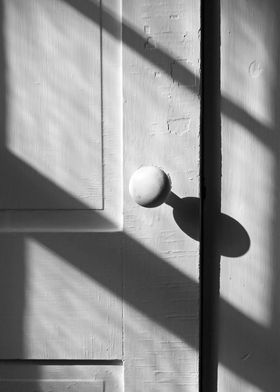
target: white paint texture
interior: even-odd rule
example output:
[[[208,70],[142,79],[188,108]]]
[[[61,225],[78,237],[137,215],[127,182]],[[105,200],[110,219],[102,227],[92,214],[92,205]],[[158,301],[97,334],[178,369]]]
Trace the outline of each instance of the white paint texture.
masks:
[[[74,201],[64,205],[58,202],[51,204],[48,198],[36,198],[32,192],[17,194],[10,190],[8,182],[5,198],[0,205],[2,209],[26,209],[77,208],[76,198],[87,208],[101,209],[103,204],[102,183],[102,140],[101,117],[101,89],[100,64],[101,60],[100,41],[100,27],[72,7],[60,1],[29,0],[23,1],[12,0],[5,2],[5,31],[8,101],[6,140],[6,147],[11,153],[69,194],[73,196]]]
[[[144,1],[123,1],[124,20],[127,27],[123,31],[123,40],[131,42],[130,48],[123,46],[124,84],[124,126],[125,184],[140,165],[157,165],[171,175],[172,191],[181,196],[198,196],[199,186],[199,119],[200,105],[198,95],[199,57],[199,41],[198,34],[200,18],[199,2],[194,1]],[[125,189],[125,232],[133,239],[137,240],[137,245],[130,239],[126,239],[124,296],[140,302],[140,309],[133,306],[125,306],[124,312],[125,328],[125,378],[127,391],[145,391],[178,392],[198,390],[199,305],[198,274],[199,244],[182,233],[174,221],[170,207],[164,204],[156,209],[144,209],[133,202]],[[188,180],[188,171],[192,171],[194,180]],[[135,33],[130,36],[130,28]]]
[[[1,359],[9,358],[32,359],[122,359],[122,276],[121,239],[120,234],[108,234],[82,235],[51,235],[43,234],[31,237],[16,235],[1,235],[0,240],[1,245],[0,256],[2,261],[1,268],[1,286],[5,294],[1,301],[2,337],[0,341],[0,353]]]
[[[102,28],[103,60],[103,169],[104,211],[92,212],[95,233],[78,233],[86,216],[81,214],[68,229],[63,213],[50,210],[36,217],[36,211],[16,211],[16,219],[11,211],[4,216],[10,232],[0,236],[0,284],[4,293],[0,299],[3,323],[1,327],[0,352],[1,359],[47,359],[66,360],[124,359],[124,374],[119,369],[116,382],[107,387],[105,375],[98,366],[74,365],[48,367],[44,362],[16,369],[18,376],[26,374],[30,377],[59,379],[88,378],[105,381],[105,391],[123,389],[123,376],[127,392],[198,392],[199,306],[199,243],[183,233],[174,220],[171,207],[165,204],[155,209],[145,209],[135,204],[128,194],[129,177],[141,165],[157,165],[170,174],[174,192],[180,197],[199,197],[199,126],[200,110],[199,87],[200,47],[200,3],[195,0],[155,1],[124,0],[122,5],[123,15],[122,79],[120,71],[120,44],[119,3],[103,0]],[[62,192],[49,172],[42,176],[36,176],[43,169],[33,155],[38,150],[45,150],[48,143],[31,146],[24,144],[18,149],[18,133],[10,133],[9,150],[22,158],[20,162],[11,156],[4,162],[25,187],[16,187],[19,201],[20,192],[33,190],[32,198],[37,202],[39,197],[46,197],[52,208],[55,203],[54,195],[58,193],[59,201],[72,203],[79,208],[81,202],[71,190]],[[88,26],[88,12],[93,10],[92,23],[99,23],[99,14],[96,2],[64,1],[57,2],[68,11]],[[6,365],[2,363],[0,367],[0,378],[11,378],[17,363]],[[121,226],[122,212],[124,220],[124,230],[116,233],[106,232],[112,223]],[[122,104],[120,91],[121,79],[123,84],[123,148],[122,152],[120,127],[122,112]],[[25,2],[12,0],[7,7],[17,4],[24,8]],[[15,110],[15,102],[7,100],[8,110]],[[40,2],[27,1],[34,11]],[[62,20],[47,18],[48,25]],[[22,153],[26,148],[33,151],[27,157]],[[50,193],[45,188],[47,176],[49,181]],[[10,31],[6,38],[11,40],[15,33]],[[60,222],[51,228],[51,222],[56,219]],[[124,195],[123,211],[121,194],[123,189]],[[29,172],[35,179],[30,181]],[[15,22],[12,29],[18,30]]]
[[[110,24],[109,34],[106,30],[106,18],[100,10],[100,2],[84,4],[57,0],[28,0],[24,1],[12,0],[3,2],[3,45],[5,56],[3,68],[5,83],[2,90],[6,100],[3,109],[3,130],[0,142],[0,169],[2,180],[0,199],[0,210],[1,231],[24,231],[28,230],[63,231],[99,231],[102,227],[102,219],[96,219],[90,211],[99,210],[105,227],[113,230],[122,227],[122,107],[120,21],[120,0],[108,5],[115,22]],[[100,22],[104,18],[105,28],[100,29]],[[51,212],[46,217],[45,211]]]
[[[278,2],[273,0],[265,1],[242,1],[222,0],[221,53],[221,75],[223,102],[222,109],[222,212],[227,213],[243,225],[249,235],[251,244],[249,251],[244,255],[235,259],[222,257],[221,264],[221,298],[219,341],[219,358],[218,387],[219,391],[277,391],[279,387],[279,324],[279,243],[278,239],[279,223],[278,191],[279,185],[279,82],[278,78],[279,60],[279,27],[280,15]]]
[[[95,245],[88,257],[88,273],[85,272],[85,265],[82,270],[78,267],[82,260],[76,259],[76,266],[61,257],[40,242],[27,238],[25,242],[26,273],[25,288],[25,306],[23,327],[25,350],[25,356],[33,358],[58,358],[108,359],[121,358],[122,352],[122,304],[118,297],[114,295],[96,279],[95,275],[105,274],[109,276],[113,273],[113,269],[100,261],[101,257],[114,259],[115,289],[119,290],[122,283],[120,249],[117,241],[111,241],[104,250],[104,240],[95,241]]]
[[[0,383],[1,391],[16,392],[20,391],[25,392],[35,391],[48,392],[110,392],[123,392],[123,366],[117,365],[96,365],[82,364],[76,365],[64,363],[65,364],[59,364],[42,363],[36,362],[24,363],[15,362],[12,366],[1,362],[0,369],[1,378],[6,382]],[[8,386],[9,389],[5,389],[3,385]],[[18,383],[18,386],[12,383]]]

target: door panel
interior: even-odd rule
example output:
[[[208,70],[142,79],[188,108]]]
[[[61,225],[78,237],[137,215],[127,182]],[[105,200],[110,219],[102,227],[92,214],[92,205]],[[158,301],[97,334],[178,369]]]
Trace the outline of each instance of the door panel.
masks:
[[[102,139],[101,116],[101,54],[100,23],[91,23],[89,14],[87,19],[65,2],[57,1],[28,0],[24,2],[13,0],[4,3],[7,101],[8,105],[5,147],[11,155],[28,166],[44,178],[48,179],[71,196],[67,199],[49,198],[47,193],[41,193],[40,197],[22,176],[16,179],[12,176],[5,176],[4,190],[1,194],[1,209],[25,210],[78,209],[84,208],[101,209],[103,204],[102,183]],[[14,180],[21,192],[15,192]],[[5,163],[0,167],[5,167],[9,163]]]
[[[1,285],[5,294],[0,298],[2,310],[0,379],[15,385],[24,377],[23,386],[34,382],[38,388],[57,387],[63,378],[67,384],[80,379],[79,391],[89,386],[84,380],[96,381],[92,386],[111,391],[106,379],[109,368],[103,374],[99,367],[113,365],[106,361],[120,360],[121,366],[113,366],[118,375],[114,391],[168,391],[177,392],[198,390],[199,329],[199,219],[190,208],[190,201],[197,212],[199,208],[199,116],[200,10],[198,1],[153,2],[123,1],[121,14],[121,3],[103,0],[102,5],[93,1],[28,1],[26,8],[19,1],[3,2],[2,66],[7,70],[2,81],[3,121],[2,148],[6,169],[3,173],[7,184],[0,224]],[[129,177],[142,164],[160,166],[170,174],[177,204],[170,202],[154,209],[145,209],[135,204],[128,194]],[[41,85],[32,86],[43,71],[48,79],[36,100],[32,91],[40,90]],[[50,111],[60,118],[53,133]],[[20,63],[24,69],[21,74],[16,62],[18,53],[13,47],[19,47]],[[60,166],[49,158],[63,159],[65,149],[67,157]],[[57,43],[54,52],[44,49]],[[42,34],[42,48],[37,42]],[[122,26],[122,47],[119,41]],[[25,370],[31,376],[22,376]]]
[[[122,280],[121,233],[109,234],[76,235],[64,234],[3,235],[0,237],[1,273],[1,282],[5,295],[1,300],[2,322],[0,348],[1,358],[58,359],[122,359]]]
[[[122,226],[122,173],[121,84],[120,1],[116,1],[109,6],[114,18],[108,22],[99,2],[51,0],[27,1],[3,1],[3,53],[5,66],[4,101],[6,108],[0,146],[1,150],[1,175],[3,182],[0,200],[1,231],[101,231],[116,230]],[[109,34],[106,29],[109,22],[110,26]]]

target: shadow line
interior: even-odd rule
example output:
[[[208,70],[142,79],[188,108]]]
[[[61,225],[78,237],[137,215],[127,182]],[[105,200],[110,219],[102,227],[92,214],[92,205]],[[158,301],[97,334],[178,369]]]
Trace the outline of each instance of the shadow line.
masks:
[[[147,41],[150,36],[144,36],[139,32],[124,19],[122,21],[122,39],[123,43],[154,65],[159,68],[176,82],[196,94],[200,93],[199,88],[200,82],[199,77],[186,67],[180,60],[187,60],[178,58],[177,59],[166,53],[165,49],[157,44],[150,44],[147,50]],[[217,25],[220,15],[217,14],[219,5],[216,1],[208,11],[208,4],[204,1],[205,12],[205,16],[203,20],[203,24],[209,23],[209,27],[204,27],[203,35],[202,39],[207,39],[212,41],[208,49],[208,56],[204,56],[202,62],[208,61],[209,64],[203,66],[202,72],[207,71],[211,77],[204,78],[203,83],[213,83],[212,86],[203,86],[203,93],[209,90],[210,97],[214,98],[218,88],[214,86],[214,79],[217,84],[217,75],[212,81],[212,79],[219,69],[220,65],[216,62],[220,57],[220,53],[213,47],[219,44],[219,32],[214,33],[213,27]],[[249,131],[254,130],[254,135],[271,148],[273,148],[275,137],[274,133],[270,127],[263,124],[238,105],[219,92],[221,105],[220,106],[221,113],[242,125]],[[75,9],[85,17],[96,23],[99,23],[99,5],[95,1],[85,0],[62,0],[67,4]],[[114,16],[109,10],[102,6],[102,16],[103,28],[113,37],[118,37],[118,26],[120,22]],[[209,62],[213,60],[213,66]],[[211,125],[213,130],[214,124]],[[210,37],[212,33],[213,37]]]
[[[133,255],[130,259],[132,263],[130,270],[130,285],[135,291],[130,290],[125,293],[125,301],[177,336],[195,349],[199,348],[198,343],[194,338],[193,328],[197,327],[197,314],[194,314],[193,319],[188,319],[188,328],[186,328],[186,320],[175,320],[167,319],[161,310],[166,310],[166,301],[175,296],[172,288],[163,291],[162,288],[155,288],[154,284],[162,274],[181,287],[186,298],[190,297],[199,291],[197,283],[143,247],[133,239],[124,234],[115,234],[123,236],[122,240],[126,241],[128,247]],[[104,259],[92,260],[92,236],[98,236],[98,234],[40,234],[32,233],[33,237],[68,261],[82,270],[109,290],[112,290],[112,285],[107,276],[98,273],[98,263],[109,263],[109,268],[114,268],[113,261]],[[170,75],[170,63],[177,65],[179,71],[172,75],[175,80],[193,91],[197,92],[197,88],[193,86],[194,75],[174,59],[157,48],[153,51],[145,51],[145,44],[146,40],[128,25],[124,23],[123,28],[123,36],[127,45],[138,52],[154,64]],[[235,328],[237,341],[241,341],[240,337],[252,334],[259,336],[262,343],[269,340],[269,331],[248,318],[225,301],[221,300],[222,305]],[[24,179],[34,177],[36,183],[40,184],[37,191],[39,197],[46,197],[54,200],[57,194],[60,200],[68,200],[69,196],[54,185],[50,186],[51,191],[46,193],[45,179],[25,168],[21,173]],[[266,389],[261,378],[261,374],[255,374],[249,364],[245,367],[239,367],[227,358],[222,358],[222,364],[237,374],[250,382]],[[97,5],[92,2],[84,1],[77,2],[69,0],[68,4],[73,6],[85,15],[94,21],[98,14]],[[1,99],[2,111],[1,126],[3,132],[5,128],[5,77],[3,72],[1,83]],[[104,26],[110,34],[114,34],[114,26],[117,22],[110,14],[105,12],[104,21]],[[17,171],[18,163],[13,163],[14,157],[9,157],[6,161],[6,170]],[[141,301],[143,289],[152,290],[152,299],[150,303]],[[215,207],[215,215],[220,205],[219,200],[213,200]],[[114,294],[121,298],[123,294],[121,290],[114,290]],[[18,238],[7,234],[2,238]],[[97,263],[93,274],[92,267],[92,262]],[[3,54],[1,57],[3,69],[5,69]],[[182,304],[176,310],[183,313]],[[217,257],[216,248],[210,251]],[[263,351],[262,345],[255,350]],[[7,278],[8,274],[3,274],[2,279]],[[231,346],[237,342],[228,342]],[[20,336],[21,343],[24,337]],[[20,288],[24,293],[24,287]]]

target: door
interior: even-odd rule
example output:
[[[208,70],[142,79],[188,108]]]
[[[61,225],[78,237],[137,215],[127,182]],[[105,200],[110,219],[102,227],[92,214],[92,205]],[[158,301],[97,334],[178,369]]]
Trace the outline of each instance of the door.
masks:
[[[2,0],[1,5],[1,165],[0,228],[1,288],[0,391],[137,391],[198,391],[199,305],[198,269],[199,265],[199,120],[200,11],[198,2],[193,0],[168,2],[141,1],[37,0]],[[127,193],[130,176],[142,165],[154,165],[163,168],[171,177],[173,194],[164,204],[153,209],[138,206]]]
[[[221,0],[221,93],[222,105],[221,109],[222,149],[222,183],[221,204],[222,212],[231,215],[243,226],[250,240],[250,245],[245,252],[233,255],[223,255],[221,259],[220,293],[218,391],[277,391],[279,386],[279,216],[278,195],[279,173],[279,27],[280,14],[278,1],[239,1]]]

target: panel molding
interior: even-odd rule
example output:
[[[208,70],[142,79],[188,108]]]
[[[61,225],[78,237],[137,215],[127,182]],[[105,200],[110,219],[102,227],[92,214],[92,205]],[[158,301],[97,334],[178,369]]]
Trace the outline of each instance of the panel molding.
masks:
[[[90,17],[86,14],[84,9],[77,4],[77,12],[90,19],[90,23],[100,23],[101,81],[101,100],[102,160],[101,164],[102,188],[101,205],[96,208],[85,208],[79,200],[75,201],[73,197],[69,195],[46,179],[47,185],[44,189],[44,178],[38,182],[37,187],[44,194],[46,188],[51,196],[57,188],[61,201],[65,196],[67,205],[76,204],[78,208],[60,209],[0,209],[0,232],[62,232],[83,231],[87,232],[118,231],[122,229],[122,136],[122,83],[121,68],[122,64],[121,51],[121,5],[120,0],[110,4],[107,10],[99,8],[98,2],[90,4]],[[112,18],[108,21],[108,9]],[[110,23],[109,30],[106,24]]]

